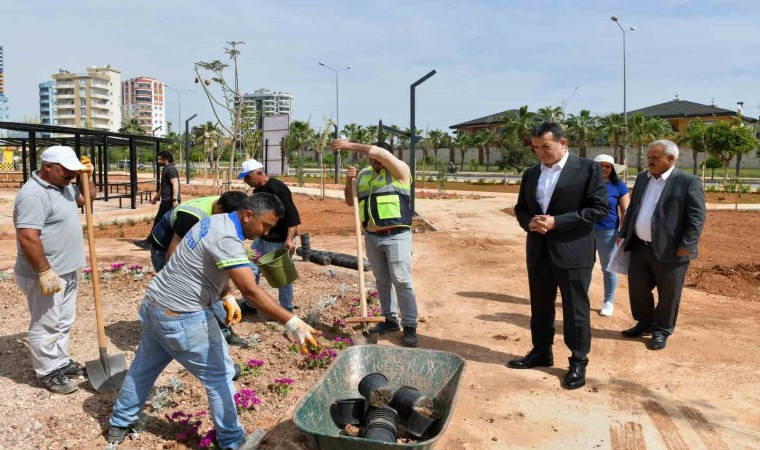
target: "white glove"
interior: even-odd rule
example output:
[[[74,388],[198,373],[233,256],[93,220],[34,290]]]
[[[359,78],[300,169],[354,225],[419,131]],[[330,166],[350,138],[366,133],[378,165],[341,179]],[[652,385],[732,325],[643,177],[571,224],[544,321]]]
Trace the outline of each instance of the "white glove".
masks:
[[[42,295],[46,296],[51,295],[60,291],[61,289],[61,284],[62,280],[58,276],[52,269],[46,271],[38,274],[39,279],[39,283],[41,290]]]
[[[309,345],[315,350],[319,348],[316,339],[312,336],[315,332],[308,324],[296,316],[294,316],[284,324],[284,331],[291,339],[300,345],[300,349],[303,354],[309,354],[310,352]]]
[[[227,295],[222,299],[223,303],[224,310],[226,311],[227,315],[225,322],[226,325],[231,326],[241,321],[242,315],[240,307],[237,302],[236,299],[233,295]]]

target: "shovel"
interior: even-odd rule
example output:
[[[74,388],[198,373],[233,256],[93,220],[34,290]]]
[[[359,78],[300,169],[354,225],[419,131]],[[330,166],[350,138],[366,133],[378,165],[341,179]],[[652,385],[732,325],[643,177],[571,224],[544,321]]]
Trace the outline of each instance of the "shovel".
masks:
[[[357,182],[355,178],[352,181],[352,190],[355,228],[357,247],[357,255],[359,279],[360,303],[361,317],[352,317],[344,319],[346,323],[363,323],[363,334],[350,336],[354,345],[377,344],[377,334],[370,334],[369,331],[368,323],[380,323],[385,322],[385,317],[368,317],[365,282],[364,277],[364,267],[363,262],[364,258],[362,246],[362,231],[358,205]]]
[[[127,372],[126,356],[122,353],[108,356],[106,346],[106,340],[104,328],[104,321],[101,303],[101,299],[93,230],[90,197],[89,177],[82,176],[83,181],[82,185],[83,191],[86,220],[88,243],[90,259],[96,318],[98,330],[99,359],[84,362],[90,383],[98,393],[113,392],[119,390]]]

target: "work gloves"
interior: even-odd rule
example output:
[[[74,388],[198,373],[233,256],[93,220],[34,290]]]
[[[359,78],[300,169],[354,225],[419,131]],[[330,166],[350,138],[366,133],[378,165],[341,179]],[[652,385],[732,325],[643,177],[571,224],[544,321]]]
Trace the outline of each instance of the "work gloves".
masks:
[[[227,314],[225,322],[226,325],[229,326],[239,323],[242,317],[241,310],[234,296],[232,295],[226,295],[222,300],[224,309]]]
[[[308,355],[310,352],[310,347],[315,351],[318,347],[317,340],[312,336],[316,332],[305,322],[296,316],[293,316],[284,326],[284,331],[291,339],[293,341],[299,344],[301,353]]]
[[[84,166],[85,164],[85,168],[80,170],[81,173],[89,172],[89,173],[93,172],[94,168],[90,160],[87,156],[81,156],[80,161]]]
[[[56,273],[51,269],[38,274],[40,288],[43,296],[48,296],[58,292],[61,290],[61,283],[62,281]]]

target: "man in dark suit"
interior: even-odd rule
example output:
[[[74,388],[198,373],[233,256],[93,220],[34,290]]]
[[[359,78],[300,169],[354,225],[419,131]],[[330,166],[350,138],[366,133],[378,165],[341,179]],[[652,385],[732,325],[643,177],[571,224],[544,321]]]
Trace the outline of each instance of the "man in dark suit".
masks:
[[[553,366],[552,348],[555,331],[555,304],[558,287],[562,298],[565,343],[571,351],[569,370],[564,379],[563,386],[568,389],[581,388],[585,383],[585,375],[591,339],[588,290],[595,258],[594,222],[608,215],[607,193],[599,164],[593,161],[576,157],[568,152],[564,131],[557,123],[544,123],[532,129],[532,146],[541,163],[529,168],[523,176],[515,211],[519,224],[528,233],[526,242],[527,264],[531,302],[531,331],[533,348],[525,357],[509,361],[508,366],[517,369]]]
[[[697,257],[697,246],[705,222],[705,198],[700,179],[674,167],[680,151],[673,141],[661,140],[649,144],[647,156],[649,170],[638,175],[633,190],[633,196],[620,233],[625,240],[624,249],[631,252],[628,274],[630,303],[633,317],[638,322],[635,326],[621,332],[627,337],[635,338],[651,332],[652,336],[646,347],[652,350],[665,349],[667,339],[674,331],[686,272],[690,261]],[[657,287],[659,300],[656,307],[652,290]]]

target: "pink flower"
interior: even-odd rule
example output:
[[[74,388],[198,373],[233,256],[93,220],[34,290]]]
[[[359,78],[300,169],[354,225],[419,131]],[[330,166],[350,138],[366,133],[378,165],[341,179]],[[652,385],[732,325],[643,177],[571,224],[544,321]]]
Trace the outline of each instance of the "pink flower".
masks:
[[[245,364],[250,368],[260,367],[264,365],[265,363],[264,361],[253,359],[251,359]]]
[[[212,429],[208,431],[201,441],[199,443],[199,448],[204,449],[211,447],[211,446],[216,439],[216,431],[213,427]]]
[[[290,385],[294,382],[294,380],[289,378],[281,378],[279,379],[275,379],[274,382],[275,383],[277,384]]]

